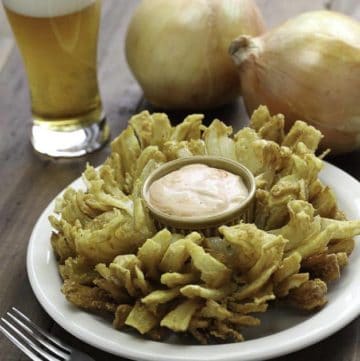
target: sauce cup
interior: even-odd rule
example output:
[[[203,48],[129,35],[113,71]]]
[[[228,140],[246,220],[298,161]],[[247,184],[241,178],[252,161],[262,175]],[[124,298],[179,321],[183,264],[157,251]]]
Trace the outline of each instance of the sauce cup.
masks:
[[[237,162],[226,158],[215,156],[194,156],[174,160],[166,163],[153,171],[144,182],[142,190],[142,195],[146,205],[152,216],[158,229],[167,228],[172,232],[185,234],[193,231],[197,231],[207,236],[214,236],[218,235],[218,228],[222,225],[232,225],[242,222],[253,222],[254,202],[256,187],[255,178],[248,168]],[[170,173],[190,164],[204,164],[210,167],[222,169],[236,175],[240,176],[248,190],[248,196],[235,207],[218,214],[209,216],[203,216],[185,217],[174,215],[169,215],[150,203],[149,190],[152,183]]]

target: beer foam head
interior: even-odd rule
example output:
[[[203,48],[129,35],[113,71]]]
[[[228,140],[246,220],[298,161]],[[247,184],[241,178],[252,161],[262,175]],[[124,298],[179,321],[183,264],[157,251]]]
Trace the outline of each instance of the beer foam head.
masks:
[[[73,13],[79,11],[95,2],[97,0],[3,0],[3,3],[7,9],[22,15],[34,17],[50,17],[61,16]]]

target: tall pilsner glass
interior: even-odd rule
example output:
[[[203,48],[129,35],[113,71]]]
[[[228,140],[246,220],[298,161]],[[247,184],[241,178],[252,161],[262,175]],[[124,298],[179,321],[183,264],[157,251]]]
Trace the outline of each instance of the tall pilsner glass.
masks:
[[[97,44],[100,16],[100,0],[2,0],[5,9],[23,58],[30,88],[33,121],[31,138],[34,149],[40,153],[56,157],[68,157],[79,156],[95,150],[102,146],[109,138],[109,130],[106,124],[102,109],[98,86],[96,65],[97,59]]]

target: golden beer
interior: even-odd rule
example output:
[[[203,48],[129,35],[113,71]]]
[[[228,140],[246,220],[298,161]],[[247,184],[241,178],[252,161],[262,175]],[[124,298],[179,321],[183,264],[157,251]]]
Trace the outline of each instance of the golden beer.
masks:
[[[57,146],[61,148],[61,143],[71,138],[69,133],[93,126],[102,121],[102,109],[97,80],[97,42],[100,18],[100,0],[3,0],[4,6],[23,58],[29,83],[34,127],[37,133],[32,136],[46,135],[45,128],[59,138]],[[108,137],[108,129],[102,124],[103,129],[98,129],[98,148]],[[84,140],[79,138],[78,148],[86,146],[88,151],[79,152],[82,154],[92,150]],[[73,148],[75,144],[67,144],[65,148],[69,146]],[[48,152],[36,149],[42,153]]]

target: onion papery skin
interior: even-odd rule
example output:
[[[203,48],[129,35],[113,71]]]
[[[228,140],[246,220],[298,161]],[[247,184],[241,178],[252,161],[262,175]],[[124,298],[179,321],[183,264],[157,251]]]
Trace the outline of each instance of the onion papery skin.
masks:
[[[264,22],[254,0],[143,0],[135,12],[129,26],[126,38],[126,57],[130,68],[141,86],[148,101],[161,109],[186,110],[204,110],[217,107],[232,101],[240,95],[240,85],[237,78],[237,70],[228,52],[229,45],[234,38],[240,34],[259,35],[265,31]]]
[[[242,92],[247,110],[250,115],[260,104],[267,105],[271,113],[284,113],[289,128],[294,121],[301,119],[317,127],[325,136],[321,144],[322,148],[331,148],[333,154],[346,153],[360,148],[360,24],[347,16],[332,11],[318,11],[303,14],[259,37],[239,37],[231,44],[230,51],[239,69]]]

